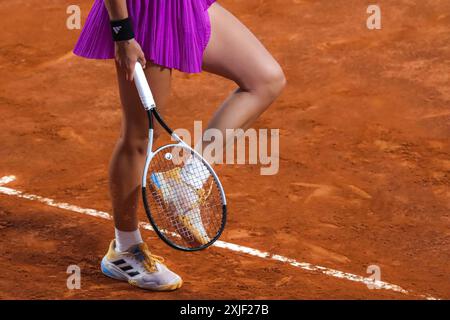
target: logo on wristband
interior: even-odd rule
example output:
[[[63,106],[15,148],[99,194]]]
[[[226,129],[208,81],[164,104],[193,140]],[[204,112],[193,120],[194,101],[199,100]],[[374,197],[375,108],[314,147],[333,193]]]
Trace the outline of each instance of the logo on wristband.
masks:
[[[132,23],[130,18],[129,17],[124,19],[110,22],[111,24],[112,36],[114,41],[124,41],[129,40],[134,38],[134,35]]]

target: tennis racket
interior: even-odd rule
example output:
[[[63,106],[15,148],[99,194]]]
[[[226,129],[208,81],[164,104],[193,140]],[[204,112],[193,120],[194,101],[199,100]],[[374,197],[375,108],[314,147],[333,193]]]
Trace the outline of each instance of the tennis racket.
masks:
[[[225,193],[218,177],[209,163],[197,152],[183,141],[169,127],[163,120],[158,112],[149,86],[143,70],[141,64],[137,63],[135,68],[134,79],[142,104],[147,113],[149,122],[149,139],[145,166],[142,177],[142,194],[145,210],[149,220],[158,236],[167,244],[173,248],[185,251],[195,251],[207,248],[219,238],[225,227],[227,210]],[[154,118],[169,135],[176,143],[168,144],[153,150]]]

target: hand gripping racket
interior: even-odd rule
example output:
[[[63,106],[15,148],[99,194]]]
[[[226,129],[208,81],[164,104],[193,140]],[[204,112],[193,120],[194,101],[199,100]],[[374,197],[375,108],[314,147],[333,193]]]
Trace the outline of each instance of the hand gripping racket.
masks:
[[[134,79],[143,106],[147,113],[149,122],[149,138],[146,161],[142,178],[142,194],[145,210],[149,220],[158,236],[166,243],[173,248],[185,251],[194,251],[204,249],[214,243],[220,236],[225,227],[226,219],[226,197],[219,179],[209,163],[202,156],[183,141],[171,130],[158,113],[150,88],[141,65],[137,63],[135,68]],[[154,117],[176,143],[162,146],[153,151]]]

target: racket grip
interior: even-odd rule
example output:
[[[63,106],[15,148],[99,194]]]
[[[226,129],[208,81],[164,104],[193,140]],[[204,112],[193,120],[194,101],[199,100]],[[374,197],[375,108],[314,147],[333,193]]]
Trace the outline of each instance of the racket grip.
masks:
[[[135,66],[134,77],[135,84],[137,88],[141,101],[143,105],[146,110],[150,110],[156,107],[155,104],[153,96],[145,75],[144,71],[140,63],[138,61]]]

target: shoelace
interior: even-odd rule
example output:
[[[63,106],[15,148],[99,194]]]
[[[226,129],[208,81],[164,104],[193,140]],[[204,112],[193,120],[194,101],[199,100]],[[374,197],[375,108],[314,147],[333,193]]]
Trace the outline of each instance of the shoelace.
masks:
[[[156,272],[157,270],[156,264],[157,262],[161,264],[165,263],[164,262],[164,258],[163,257],[152,254],[148,249],[145,244],[140,248],[140,251],[135,254],[139,260],[140,255],[141,257],[142,255],[144,259],[143,264],[147,271],[152,272]]]
[[[202,189],[197,190],[197,192],[199,196],[199,202],[198,200],[199,205],[201,205],[205,203],[211,194],[213,186],[213,182],[211,182],[208,191],[204,191],[206,190],[202,188]]]
[[[213,186],[213,181],[212,183],[211,181],[207,192],[204,188],[198,189],[197,189],[188,183],[182,181],[183,184],[195,192],[198,196],[196,203],[192,204],[191,208],[189,210],[202,206],[206,202],[210,195],[211,195]]]

